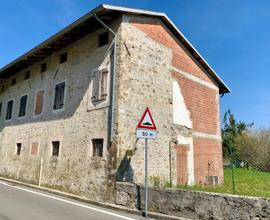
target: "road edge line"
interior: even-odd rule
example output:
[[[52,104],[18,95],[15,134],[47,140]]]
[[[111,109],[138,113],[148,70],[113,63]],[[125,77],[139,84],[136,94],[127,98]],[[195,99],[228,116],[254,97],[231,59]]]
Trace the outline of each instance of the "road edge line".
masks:
[[[134,209],[131,209],[126,207],[113,204],[109,203],[103,203],[91,200],[85,197],[83,197],[73,194],[53,189],[32,184],[23,182],[16,180],[0,176],[0,180],[6,182],[13,184],[15,184],[31,188],[45,192],[52,193],[56,195],[61,196],[72,199],[82,202],[98,206],[103,208],[107,208],[115,210],[122,211],[129,214],[133,214],[138,216],[142,216],[142,212],[138,210]],[[191,219],[180,217],[175,216],[171,216],[159,213],[153,212],[148,212],[148,216],[152,218],[154,218],[162,220],[191,220]]]

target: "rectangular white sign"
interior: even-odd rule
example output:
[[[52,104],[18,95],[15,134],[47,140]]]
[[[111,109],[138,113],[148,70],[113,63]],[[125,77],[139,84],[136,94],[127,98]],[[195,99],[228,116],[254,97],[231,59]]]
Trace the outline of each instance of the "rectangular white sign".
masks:
[[[136,132],[136,136],[137,138],[148,139],[156,139],[156,132],[157,134],[156,130],[151,130],[141,129],[137,129]]]

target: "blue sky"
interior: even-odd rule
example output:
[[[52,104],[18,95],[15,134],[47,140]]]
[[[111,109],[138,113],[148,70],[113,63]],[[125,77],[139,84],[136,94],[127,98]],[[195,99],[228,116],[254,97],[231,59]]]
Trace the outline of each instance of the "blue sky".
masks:
[[[270,0],[264,0],[257,1],[251,0],[157,0],[106,0],[102,1],[96,0],[45,0],[41,1],[31,0],[1,0],[0,15],[0,68],[35,46],[98,5],[104,3],[165,12],[222,78],[233,92],[224,96],[221,100],[222,115],[228,109],[232,110],[237,119],[248,122],[255,122],[255,127],[270,127],[270,90],[269,86],[270,78],[269,74],[270,54],[270,30],[269,26],[270,16]]]

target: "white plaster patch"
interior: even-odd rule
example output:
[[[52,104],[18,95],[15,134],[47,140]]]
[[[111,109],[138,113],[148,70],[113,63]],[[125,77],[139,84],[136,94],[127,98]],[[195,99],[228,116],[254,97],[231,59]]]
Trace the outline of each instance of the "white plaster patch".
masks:
[[[182,95],[180,87],[177,81],[174,80],[173,83],[173,123],[179,125],[185,126],[189,128],[192,128],[192,122],[190,118],[190,113],[186,107],[183,96]]]

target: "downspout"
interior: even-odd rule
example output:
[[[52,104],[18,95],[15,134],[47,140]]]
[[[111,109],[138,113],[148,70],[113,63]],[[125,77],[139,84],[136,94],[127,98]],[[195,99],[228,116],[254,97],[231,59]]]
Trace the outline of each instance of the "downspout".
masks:
[[[114,136],[113,127],[114,129],[114,117],[115,99],[115,84],[116,66],[116,55],[117,49],[116,40],[117,36],[115,32],[107,25],[95,14],[94,13],[94,18],[105,28],[110,32],[112,33],[114,37],[113,42],[114,47],[113,48],[113,63],[112,76],[111,91],[110,104],[109,119],[110,123],[109,134],[109,138],[110,144],[112,144]]]

